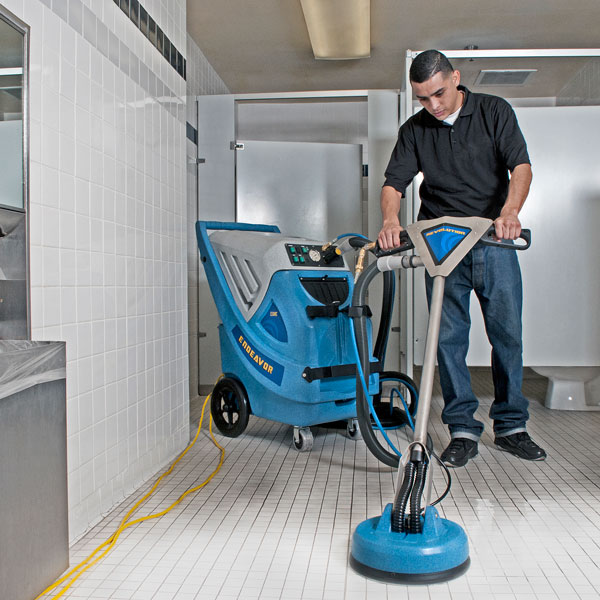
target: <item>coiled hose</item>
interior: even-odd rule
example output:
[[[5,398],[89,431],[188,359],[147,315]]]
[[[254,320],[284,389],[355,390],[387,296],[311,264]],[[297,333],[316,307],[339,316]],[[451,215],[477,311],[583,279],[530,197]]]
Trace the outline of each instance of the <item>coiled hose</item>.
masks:
[[[421,510],[421,503],[426,480],[426,476],[428,463],[422,460],[417,461],[409,461],[405,466],[402,484],[394,500],[392,511],[391,521],[392,531],[397,532],[418,533],[422,533]],[[406,523],[406,510],[410,499],[410,514]]]
[[[415,481],[410,500],[410,506],[411,510],[409,518],[409,533],[422,533],[421,510],[421,502],[425,485],[427,468],[427,463],[422,461],[417,463]]]
[[[415,474],[415,464],[412,462],[408,462],[405,467],[404,472],[404,478],[401,486],[397,493],[393,504],[391,522],[392,531],[397,532],[405,532],[405,521],[406,507],[413,487]]]

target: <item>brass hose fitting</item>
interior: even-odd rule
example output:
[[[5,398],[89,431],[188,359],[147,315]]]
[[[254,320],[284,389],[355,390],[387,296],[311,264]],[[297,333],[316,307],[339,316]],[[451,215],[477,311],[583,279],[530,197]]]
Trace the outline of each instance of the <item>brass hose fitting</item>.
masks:
[[[355,269],[355,276],[354,280],[356,284],[356,282],[364,269],[364,264],[366,253],[376,247],[376,242],[371,242],[362,247],[359,251]]]

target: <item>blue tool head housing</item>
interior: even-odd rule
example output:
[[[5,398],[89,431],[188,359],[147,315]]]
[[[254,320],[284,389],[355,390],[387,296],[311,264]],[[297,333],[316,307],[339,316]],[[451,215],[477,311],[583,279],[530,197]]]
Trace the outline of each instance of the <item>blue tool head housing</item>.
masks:
[[[459,576],[467,570],[470,562],[467,536],[462,528],[457,524],[441,517],[433,506],[428,506],[422,519],[423,524],[421,533],[401,533],[392,531],[392,504],[387,504],[381,517],[375,517],[360,523],[353,534],[350,563],[353,569],[363,576],[380,581],[392,583],[417,584],[430,584],[449,580]]]

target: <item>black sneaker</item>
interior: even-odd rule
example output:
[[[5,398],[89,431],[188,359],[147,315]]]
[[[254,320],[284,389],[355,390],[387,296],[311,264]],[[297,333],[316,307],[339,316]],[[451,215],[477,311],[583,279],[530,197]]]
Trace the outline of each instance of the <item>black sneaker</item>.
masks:
[[[475,457],[478,453],[478,443],[470,439],[458,437],[457,438],[453,438],[448,446],[441,455],[441,460],[446,466],[453,467],[461,467],[467,464],[469,459]]]
[[[525,460],[543,460],[547,457],[546,452],[533,441],[527,432],[519,432],[514,434],[495,438],[495,445],[501,450],[505,451]]]

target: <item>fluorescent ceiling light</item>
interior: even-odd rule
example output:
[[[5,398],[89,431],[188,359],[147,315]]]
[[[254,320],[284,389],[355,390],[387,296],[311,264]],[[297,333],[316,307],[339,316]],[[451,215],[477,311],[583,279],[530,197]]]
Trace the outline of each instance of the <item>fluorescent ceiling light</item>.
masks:
[[[366,58],[370,56],[370,0],[300,0],[304,14],[315,59],[323,59],[336,60]]]

